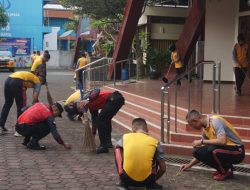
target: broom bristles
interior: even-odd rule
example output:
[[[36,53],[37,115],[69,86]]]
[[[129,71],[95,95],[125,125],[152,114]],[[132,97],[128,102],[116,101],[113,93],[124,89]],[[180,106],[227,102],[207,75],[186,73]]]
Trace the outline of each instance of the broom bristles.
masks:
[[[94,152],[96,151],[96,147],[95,140],[90,127],[88,117],[86,112],[85,114],[84,112],[83,117],[81,117],[82,122],[84,126],[83,138],[82,151],[82,152],[87,153]]]

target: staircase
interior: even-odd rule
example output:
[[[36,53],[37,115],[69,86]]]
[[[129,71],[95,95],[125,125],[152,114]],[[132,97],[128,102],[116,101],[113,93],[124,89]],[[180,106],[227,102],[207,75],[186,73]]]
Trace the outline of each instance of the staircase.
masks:
[[[139,117],[144,118],[147,122],[149,129],[151,135],[156,138],[160,141],[160,102],[155,100],[133,94],[120,90],[119,91],[122,93],[126,100],[126,103],[118,113],[113,119],[113,126],[120,129],[121,131],[126,132],[131,131],[131,123],[134,118]],[[196,131],[186,126],[185,117],[188,110],[183,108],[178,107],[177,133],[175,132],[174,125],[174,107],[171,107],[171,115],[172,117],[170,122],[171,126],[170,140],[170,144],[163,143],[163,148],[166,154],[176,155],[183,156],[192,156],[192,143],[194,139],[200,139],[201,131]],[[250,117],[224,116],[223,117],[233,124],[240,135],[243,140],[246,150],[246,156],[244,160],[244,163],[250,164]],[[112,87],[104,86],[103,89],[111,91],[113,90],[117,90]],[[165,143],[166,141],[166,130],[165,128]],[[167,106],[165,105],[165,106],[167,110]]]

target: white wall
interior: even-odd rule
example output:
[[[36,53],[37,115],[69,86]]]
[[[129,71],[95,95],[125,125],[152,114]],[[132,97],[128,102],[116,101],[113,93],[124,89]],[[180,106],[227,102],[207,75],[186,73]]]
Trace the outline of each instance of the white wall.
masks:
[[[50,68],[70,68],[71,62],[72,64],[73,55],[73,51],[49,51],[51,57],[49,61],[48,63],[47,61],[47,67]]]
[[[232,49],[235,42],[235,38],[237,31],[238,33],[237,27],[239,0],[206,0],[206,12],[205,35],[205,60],[221,61],[222,67],[222,72],[221,81],[232,81],[234,80],[232,64]],[[212,80],[212,72],[211,67],[206,66],[204,73],[204,80]]]
[[[52,27],[52,32],[48,34],[45,34],[44,37],[44,50],[58,50],[57,43],[58,34],[57,34],[60,29],[60,27]]]

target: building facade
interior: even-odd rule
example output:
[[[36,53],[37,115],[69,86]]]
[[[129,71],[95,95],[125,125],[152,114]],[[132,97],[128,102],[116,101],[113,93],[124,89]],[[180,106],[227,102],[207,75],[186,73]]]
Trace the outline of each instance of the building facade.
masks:
[[[42,50],[43,48],[43,35],[50,32],[50,28],[49,27],[45,27],[43,23],[43,8],[45,1],[41,0],[32,1],[28,0],[16,1],[18,0],[1,0],[0,3],[5,9],[9,18],[9,22],[7,26],[7,27],[1,29],[0,32],[0,37],[3,38],[29,38],[31,42],[30,45],[31,45],[30,49],[33,50]]]

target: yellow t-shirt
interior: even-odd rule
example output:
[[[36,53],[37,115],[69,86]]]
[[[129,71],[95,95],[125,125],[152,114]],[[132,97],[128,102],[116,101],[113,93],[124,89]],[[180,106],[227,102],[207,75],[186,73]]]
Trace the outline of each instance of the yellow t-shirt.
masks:
[[[78,59],[78,68],[82,67],[88,64],[88,62],[86,58],[84,57],[82,57]]]
[[[35,60],[32,65],[31,70],[33,72],[36,70],[39,65],[43,64],[42,59],[42,57],[40,56],[36,56]]]
[[[19,71],[14,73],[8,76],[12,78],[17,78],[23,80],[25,82],[24,85],[27,88],[34,88],[35,86],[35,85],[39,84],[39,85],[41,84],[40,80],[37,76],[32,73],[28,71]]]
[[[80,92],[80,90],[77,90],[77,91],[73,93],[73,94],[69,96],[67,100],[65,101],[64,105],[67,105],[73,102],[75,102],[81,99]]]
[[[234,146],[237,144],[241,144],[241,140],[239,135],[232,125],[227,121],[223,118],[219,116],[215,115],[209,118],[209,123],[208,127],[207,127],[203,129],[203,134],[209,139],[217,139],[217,135],[218,135],[216,132],[215,127],[217,128],[217,131],[221,130],[225,131],[226,139],[226,145],[230,146]],[[215,119],[217,120],[217,124],[216,126],[213,126],[213,119]],[[239,143],[236,143],[237,142]]]
[[[32,64],[35,60],[37,55],[36,54],[32,54],[31,58]]]
[[[174,63],[175,61],[175,68],[181,68],[182,67],[182,63],[180,59],[177,51],[175,51],[171,53],[171,59]],[[180,61],[177,61],[178,60]]]
[[[248,44],[245,44],[241,46],[237,43],[235,46],[236,52],[236,58],[241,67],[244,67],[242,68],[248,67],[248,59],[247,55],[248,51]]]
[[[128,133],[123,136],[123,148],[124,158],[123,167],[128,176],[134,180],[140,182],[145,180],[152,172],[153,159],[157,148],[158,141],[152,137],[143,133]]]

